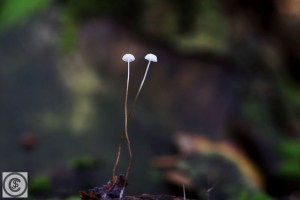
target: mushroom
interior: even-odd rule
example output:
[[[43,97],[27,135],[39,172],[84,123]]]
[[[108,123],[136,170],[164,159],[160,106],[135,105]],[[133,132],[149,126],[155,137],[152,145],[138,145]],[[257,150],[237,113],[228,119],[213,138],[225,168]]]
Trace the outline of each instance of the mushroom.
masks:
[[[124,128],[124,132],[121,138],[121,140],[118,147],[118,152],[116,160],[113,169],[112,176],[112,180],[115,180],[115,172],[120,159],[121,149],[123,139],[124,135],[127,142],[127,146],[129,154],[129,161],[126,172],[125,177],[125,182],[123,187],[120,192],[119,198],[122,198],[124,193],[125,188],[132,162],[132,154],[130,140],[128,134],[128,122],[130,118],[136,103],[138,97],[144,83],[151,62],[157,62],[157,57],[153,54],[146,54],[145,59],[149,61],[143,78],[141,84],[137,93],[134,99],[133,104],[130,111],[128,116],[128,91],[129,87],[130,71],[130,62],[134,61],[135,57],[131,54],[125,54],[122,58],[122,60],[128,63],[128,70],[127,81],[125,97],[125,113]]]
[[[146,55],[145,58],[147,61],[148,59],[148,64],[146,70],[144,74],[144,76],[141,83],[138,91],[134,99],[132,109],[129,114],[129,119],[130,117],[132,112],[134,107],[135,107],[136,102],[142,88],[148,72],[149,67],[151,62],[157,62],[157,56],[153,54],[150,53]]]
[[[125,54],[122,58],[122,60],[129,63],[135,60],[135,57],[131,54]]]
[[[153,54],[150,53],[146,55],[145,58],[147,60],[150,62],[152,61],[153,62],[157,62],[157,57]]]
[[[128,93],[129,88],[130,72],[130,62],[132,62],[136,59],[135,58],[132,54],[125,54],[122,58],[123,61],[128,63],[128,67],[127,80],[125,96],[125,104],[124,109],[125,111],[124,116],[125,114],[124,127],[124,132],[121,138],[121,140],[118,147],[117,157],[113,167],[112,174],[112,180],[115,180],[115,172],[119,162],[121,151],[121,147],[123,139],[123,137],[124,135],[127,142],[127,145],[129,153],[130,158],[128,167],[126,172],[126,176],[125,178],[127,181],[128,173],[129,169],[130,169],[132,158],[132,154],[129,137],[128,134]]]

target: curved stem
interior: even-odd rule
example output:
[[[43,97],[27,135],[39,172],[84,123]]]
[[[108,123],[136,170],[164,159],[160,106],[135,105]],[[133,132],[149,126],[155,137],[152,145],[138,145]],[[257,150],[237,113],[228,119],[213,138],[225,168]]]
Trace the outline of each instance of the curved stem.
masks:
[[[125,95],[125,111],[124,116],[125,114],[124,127],[124,131],[121,137],[118,147],[117,157],[114,164],[112,172],[112,180],[114,180],[115,176],[116,169],[118,165],[120,158],[122,145],[124,138],[124,136],[127,141],[128,148],[130,159],[130,166],[131,164],[132,155],[131,151],[130,142],[128,135],[128,109],[128,92],[129,88],[130,72],[130,62],[128,62],[128,68],[127,81]]]
[[[127,141],[127,145],[129,154],[129,163],[126,171],[125,180],[125,185],[126,183],[130,169],[132,161],[132,154],[130,140],[128,134],[128,96],[129,82],[130,70],[129,61],[128,63],[128,68],[127,85],[126,89],[125,104],[125,111],[124,130],[125,137]]]
[[[117,157],[114,164],[112,172],[112,178],[111,180],[113,181],[115,177],[116,168],[117,168],[120,158],[122,145],[124,138],[125,133],[123,133],[120,140],[118,147]]]
[[[126,172],[125,177],[125,183],[126,184],[131,166],[132,162],[132,156],[131,145],[130,140],[128,134],[128,122],[131,118],[131,116],[135,107],[137,100],[142,88],[146,78],[149,68],[151,61],[149,61],[141,83],[138,91],[135,97],[128,116],[128,96],[129,84],[130,70],[129,61],[128,64],[128,68],[127,83],[125,97],[125,121],[124,131],[122,135],[121,139],[118,146],[118,151],[116,160],[114,164],[112,175],[112,180],[114,180],[116,169],[118,165],[120,159],[122,144],[125,137],[127,144],[129,155],[129,161]],[[125,185],[124,184],[124,189],[125,187]]]
[[[151,61],[149,61],[145,72],[144,75],[144,76],[141,83],[138,91],[134,99],[133,103],[131,107],[131,109],[129,113],[129,117],[128,118],[130,119],[136,104],[137,100],[142,88],[147,75],[148,71]]]

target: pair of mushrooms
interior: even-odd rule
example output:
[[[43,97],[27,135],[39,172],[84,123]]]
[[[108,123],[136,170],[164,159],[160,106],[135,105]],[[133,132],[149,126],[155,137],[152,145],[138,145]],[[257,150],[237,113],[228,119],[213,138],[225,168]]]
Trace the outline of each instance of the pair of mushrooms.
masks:
[[[138,91],[135,97],[133,105],[136,103],[137,97],[138,97],[143,85],[148,72],[149,67],[151,62],[157,62],[157,57],[153,54],[147,54],[145,57],[146,60],[148,60],[148,64],[143,78]],[[127,85],[126,94],[128,94],[129,77],[130,75],[130,62],[132,62],[136,59],[135,58],[132,54],[125,54],[122,58],[122,60],[128,63],[128,68]],[[126,107],[127,103],[125,106]]]
[[[127,62],[128,66],[127,82],[126,86],[125,101],[125,107],[124,105],[125,110],[124,131],[121,137],[120,143],[119,143],[118,147],[118,151],[116,161],[115,161],[112,173],[112,181],[114,181],[116,176],[115,175],[116,169],[118,165],[120,157],[121,151],[122,141],[123,143],[124,138],[126,139],[129,156],[129,160],[125,176],[125,184],[120,194],[120,197],[122,197],[124,192],[125,188],[132,162],[132,154],[129,136],[128,135],[128,122],[130,118],[138,97],[142,88],[148,72],[149,67],[151,62],[157,62],[157,57],[153,54],[147,54],[145,57],[146,60],[148,60],[148,64],[141,83],[137,93],[133,101],[133,103],[130,111],[128,114],[128,94],[130,75],[130,63],[134,61],[135,57],[131,54],[125,54],[122,58],[123,61]]]

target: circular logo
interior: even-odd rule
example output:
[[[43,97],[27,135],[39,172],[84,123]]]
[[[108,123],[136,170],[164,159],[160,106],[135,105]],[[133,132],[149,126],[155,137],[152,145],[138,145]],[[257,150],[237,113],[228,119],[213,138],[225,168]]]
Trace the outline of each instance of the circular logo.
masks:
[[[28,185],[26,177],[20,173],[16,172],[12,172],[12,173],[7,174],[2,183],[4,192],[11,197],[19,197],[23,195],[27,190],[27,185]]]

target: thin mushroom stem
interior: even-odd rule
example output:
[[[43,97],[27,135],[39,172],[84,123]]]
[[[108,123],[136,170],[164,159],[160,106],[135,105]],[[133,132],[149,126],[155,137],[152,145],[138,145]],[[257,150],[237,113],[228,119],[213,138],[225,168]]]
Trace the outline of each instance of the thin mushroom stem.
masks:
[[[125,133],[123,133],[120,140],[118,147],[117,157],[114,164],[112,172],[112,182],[115,178],[115,175],[116,169],[118,165],[120,158],[122,145],[124,138]]]
[[[128,123],[128,122],[131,118],[133,112],[139,95],[143,86],[144,83],[147,76],[148,71],[150,66],[151,61],[149,61],[146,69],[141,83],[138,91],[134,99],[133,103],[129,112],[129,114],[127,120],[127,125]],[[118,151],[117,156],[113,169],[112,178],[116,177],[115,176],[115,172],[120,159],[121,150],[124,137],[127,139],[127,144],[129,137],[128,140],[126,136],[126,132],[124,129],[124,131],[118,146]],[[127,99],[128,93],[128,88],[126,88],[126,95],[125,99]],[[130,148],[129,155],[132,159],[132,154],[131,157],[130,154],[131,154],[131,150]],[[131,161],[130,164],[128,167],[130,170],[131,165]],[[128,176],[128,172],[127,175],[125,178],[126,180]],[[126,108],[127,106],[127,102],[125,106]],[[127,81],[129,82],[129,78]],[[128,149],[129,151],[129,148]]]
[[[127,80],[125,96],[125,103],[124,122],[124,131],[122,135],[118,146],[118,150],[117,157],[115,161],[112,173],[112,180],[116,179],[115,178],[115,175],[116,169],[118,165],[120,158],[122,145],[124,138],[127,140],[127,144],[129,153],[130,160],[129,161],[129,167],[126,169],[129,170],[131,165],[132,159],[132,153],[130,144],[130,140],[128,134],[128,119],[129,121],[128,112],[128,92],[129,88],[130,72],[130,62],[126,62],[128,63],[128,69]],[[128,173],[126,170],[127,177],[125,177],[125,181],[126,179],[127,181]]]
[[[129,154],[129,161],[128,166],[126,171],[125,180],[125,185],[127,180],[131,165],[132,161],[132,156],[131,145],[130,140],[128,134],[128,96],[129,82],[130,70],[129,61],[128,64],[128,68],[127,85],[126,89],[125,106],[125,116],[124,127],[124,131],[125,137],[127,141],[127,145]]]
[[[122,60],[127,62],[128,64],[128,69],[127,82],[125,100],[125,110],[124,131],[121,137],[120,142],[118,146],[118,151],[116,161],[115,161],[112,173],[112,180],[114,184],[111,186],[110,190],[113,189],[116,183],[115,178],[115,174],[120,158],[123,140],[126,139],[127,143],[128,150],[129,156],[129,162],[126,170],[125,179],[124,185],[120,193],[120,198],[122,198],[126,185],[130,169],[132,164],[133,156],[132,157],[131,143],[128,134],[128,122],[131,118],[132,113],[135,107],[137,100],[142,88],[146,78],[149,68],[151,61],[156,62],[157,62],[157,58],[155,55],[151,54],[146,54],[145,59],[149,61],[143,78],[138,91],[135,97],[131,108],[128,115],[128,92],[129,88],[130,68],[130,62],[134,61],[135,59],[133,55],[131,54],[125,54],[122,58]]]
[[[130,72],[129,61],[128,64],[128,74],[126,91],[125,104],[125,116],[124,133],[125,137],[127,141],[127,145],[129,154],[129,162],[126,171],[124,184],[122,189],[120,193],[120,198],[122,198],[126,185],[128,177],[132,162],[132,156],[131,145],[130,140],[128,134],[128,97],[129,79],[129,70]]]
[[[128,118],[130,119],[135,107],[137,100],[142,88],[146,78],[149,68],[151,61],[152,60],[149,60],[146,70],[144,74],[144,76],[141,83],[138,91],[134,99],[133,103],[131,107],[131,110],[130,110]]]
[[[132,154],[130,140],[128,136],[127,127],[125,127],[124,135],[125,135],[127,141],[129,157],[129,162],[126,170],[125,179],[126,180],[123,187],[121,194],[123,195],[124,189],[125,191],[126,182],[128,178],[128,177],[132,162]],[[139,95],[141,91],[147,76],[147,75],[151,61],[149,61],[141,83],[139,89],[134,98],[133,103],[129,112],[127,124],[130,119],[137,101]],[[121,144],[124,138],[122,136],[119,147],[119,148],[121,152]],[[120,154],[118,151],[118,156],[120,156]],[[127,104],[126,102],[125,107]],[[126,110],[125,112],[127,112]],[[118,158],[119,160],[119,157]]]

